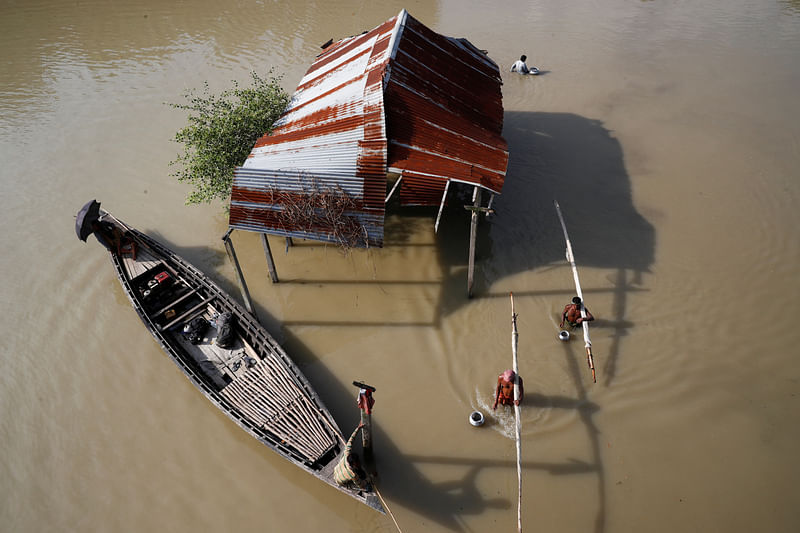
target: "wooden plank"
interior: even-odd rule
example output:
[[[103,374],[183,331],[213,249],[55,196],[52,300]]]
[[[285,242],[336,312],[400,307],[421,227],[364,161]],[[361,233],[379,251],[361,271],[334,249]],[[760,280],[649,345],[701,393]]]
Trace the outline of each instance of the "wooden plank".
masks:
[[[169,328],[182,321],[186,319],[190,316],[208,303],[216,297],[212,295],[200,303],[180,315],[164,326],[159,328],[161,332],[169,329]]]
[[[209,355],[213,355],[213,351],[208,349],[211,346],[204,344],[194,345],[189,342],[179,333],[175,333],[172,337],[174,341],[180,344],[193,360],[197,362],[201,367],[204,375],[210,378],[221,391],[227,384],[223,378],[225,374],[222,363],[212,359]],[[210,367],[204,366],[205,365],[210,365]]]
[[[183,301],[197,292],[195,289],[190,289],[190,291],[167,305],[163,307],[163,308],[152,314],[153,317],[159,316],[167,310],[172,307]]]
[[[123,266],[128,274],[129,279],[133,279],[159,264],[160,262],[151,255],[150,254],[140,253],[135,260],[129,256],[121,256]]]

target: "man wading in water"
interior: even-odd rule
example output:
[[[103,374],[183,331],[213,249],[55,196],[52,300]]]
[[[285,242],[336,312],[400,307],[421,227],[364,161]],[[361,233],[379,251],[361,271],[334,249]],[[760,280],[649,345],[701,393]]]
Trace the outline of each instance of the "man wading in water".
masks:
[[[498,378],[495,396],[495,401],[492,409],[496,410],[498,403],[502,405],[519,405],[523,398],[524,392],[523,381],[521,377],[518,377],[519,389],[519,400],[514,401],[514,384],[515,372],[509,369],[503,372]]]
[[[572,303],[566,305],[562,313],[562,320],[558,328],[563,328],[566,321],[572,328],[579,326],[585,321],[593,321],[594,318],[587,308],[583,307],[580,297],[577,296],[572,299]],[[582,307],[586,314],[586,319],[582,317],[581,309]]]
[[[534,67],[528,67],[526,63],[527,57],[526,55],[522,55],[519,60],[514,63],[509,71],[525,75],[529,74],[534,75],[539,74],[538,68]]]

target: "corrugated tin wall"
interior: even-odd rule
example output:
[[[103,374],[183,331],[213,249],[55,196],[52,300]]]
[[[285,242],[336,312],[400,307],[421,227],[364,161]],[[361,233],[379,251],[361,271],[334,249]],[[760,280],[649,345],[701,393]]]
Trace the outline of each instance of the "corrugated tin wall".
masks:
[[[266,232],[287,237],[317,240],[337,243],[331,228],[317,219],[310,219],[308,224],[290,224],[281,214],[289,204],[302,202],[311,193],[320,190],[338,191],[341,187],[352,199],[363,189],[363,181],[354,177],[345,180],[342,175],[319,172],[308,174],[302,171],[286,171],[261,169],[239,168],[236,172],[237,187],[233,191],[231,203],[231,225],[237,229],[259,232]],[[379,246],[383,239],[383,210],[353,209],[346,213],[362,226],[370,244]]]
[[[289,198],[299,201],[320,188],[331,192],[344,191],[352,201],[352,207],[344,214],[362,223],[370,245],[381,246],[383,241],[383,223],[386,176],[386,139],[382,79],[389,56],[388,46],[396,20],[392,19],[370,32],[340,41],[320,55],[301,81],[286,111],[271,134],[258,140],[243,167],[236,170],[231,200],[230,225],[235,228],[317,240],[335,241],[333,229],[316,220],[310,225],[299,225],[285,220],[283,201]]]

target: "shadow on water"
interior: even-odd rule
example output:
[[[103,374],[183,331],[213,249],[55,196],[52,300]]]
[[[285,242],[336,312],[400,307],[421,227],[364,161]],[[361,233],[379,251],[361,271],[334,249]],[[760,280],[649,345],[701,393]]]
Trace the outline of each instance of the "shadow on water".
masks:
[[[514,287],[517,297],[556,296],[566,303],[575,293],[564,255],[564,239],[554,206],[554,199],[559,201],[568,229],[579,268],[608,269],[611,287],[581,286],[590,308],[592,296],[612,293],[611,316],[599,316],[595,326],[613,329],[601,374],[604,385],[610,385],[616,375],[622,340],[635,323],[627,314],[627,297],[642,290],[642,274],[648,272],[654,260],[655,228],[633,207],[631,186],[620,142],[598,121],[568,113],[506,112],[504,134],[508,142],[510,157],[503,193],[494,201],[495,214],[480,220],[476,241],[475,299],[507,297],[507,292],[493,293],[490,288],[504,278],[523,272],[553,268],[565,268],[563,285],[552,287]],[[438,329],[442,319],[470,303],[466,296],[470,214],[463,206],[471,203],[471,189],[463,186],[452,186],[434,244],[409,244],[413,231],[412,224],[425,219],[433,227],[438,207],[388,209],[385,230],[385,247],[434,246],[439,264],[437,280],[321,279],[302,279],[289,272],[281,273],[283,283],[329,285],[372,284],[420,286],[438,284],[439,294],[431,321],[424,323],[398,320],[396,325],[428,325]],[[344,326],[369,326],[370,322],[337,320],[329,325]]]
[[[377,420],[372,424],[378,474],[377,485],[391,508],[405,507],[452,531],[464,531],[469,529],[462,522],[462,517],[478,515],[490,509],[516,509],[516,500],[507,497],[489,498],[482,494],[476,482],[479,473],[492,469],[514,469],[516,461],[465,457],[404,454],[388,437]],[[324,365],[315,364],[301,368],[346,434],[359,423],[358,414],[353,401],[355,390],[343,386]],[[591,463],[567,457],[563,462],[543,462],[527,461],[522,463],[523,470],[545,472],[551,475],[580,475],[603,471],[598,461]],[[581,399],[531,394],[526,399],[526,405],[555,408],[576,409],[584,420],[590,420],[591,414],[598,410],[598,406],[586,400],[584,391]],[[314,357],[299,338],[288,332],[285,344],[288,353],[297,360],[313,361]],[[459,470],[451,480],[434,483],[423,473],[427,465],[449,466]],[[379,412],[380,390],[376,394],[376,416]],[[578,365],[573,365],[573,372],[579,374]],[[576,382],[582,377],[575,375]]]
[[[554,199],[560,203],[579,268],[609,269],[610,288],[582,284],[583,295],[591,308],[592,295],[612,294],[611,315],[598,317],[592,327],[612,329],[600,374],[603,385],[610,386],[616,374],[622,341],[636,322],[626,314],[630,294],[646,291],[642,284],[642,274],[649,271],[654,260],[655,228],[636,210],[621,144],[600,121],[566,113],[508,112],[505,116],[504,136],[508,140],[510,157],[503,193],[494,201],[495,215],[481,219],[477,236],[474,299],[508,297],[507,292],[492,292],[491,288],[504,278],[523,272],[556,268],[564,269],[563,285],[547,287],[514,287],[516,297],[555,296],[567,303],[574,294],[574,288],[565,258],[565,243],[554,205]],[[461,188],[451,195],[443,215],[436,241],[442,277],[441,289],[435,323],[470,302],[466,297],[469,229],[469,213],[462,207],[471,202],[468,189]],[[394,226],[387,227],[387,246],[403,246],[404,234]]]
[[[582,285],[584,296],[589,304],[593,294],[612,291],[611,316],[597,318],[592,327],[612,328],[611,342],[604,354],[605,364],[600,371],[601,381],[608,387],[615,376],[623,338],[635,324],[627,315],[627,299],[632,292],[643,291],[641,275],[649,270],[654,260],[655,229],[633,206],[631,186],[620,143],[601,122],[572,114],[512,112],[506,114],[504,134],[509,144],[510,160],[503,194],[496,203],[497,217],[479,233],[476,261],[480,261],[483,287],[476,287],[476,298],[507,296],[506,292],[494,294],[488,289],[498,280],[521,271],[566,266],[564,238],[554,206],[554,199],[560,203],[579,268],[610,269],[611,289]],[[582,351],[565,342],[563,348],[575,386],[575,398],[543,398],[555,406],[575,409],[587,433],[593,469],[596,473],[598,501],[594,530],[598,533],[606,531],[606,478],[601,453],[600,432],[593,418],[599,407],[588,401]],[[538,290],[513,291],[518,296],[561,293],[565,303],[574,293],[571,274],[564,271],[564,286]],[[534,396],[529,401],[534,404],[539,400]]]
[[[516,462],[507,460],[449,456],[405,455],[388,437],[377,420],[373,425],[373,436],[376,448],[377,484],[390,506],[400,506],[410,509],[442,527],[454,531],[469,530],[463,523],[463,517],[478,515],[490,509],[513,509],[516,503],[507,497],[488,498],[481,493],[476,480],[482,472],[493,469],[513,469]],[[354,405],[355,390],[341,383],[290,330],[283,329],[284,346],[290,356],[301,369],[334,417],[345,435],[359,423],[358,412]],[[205,247],[182,248],[173,244],[154,231],[146,232],[173,251],[209,274],[221,287],[240,300],[237,287],[214,273],[228,259],[224,254]],[[581,389],[577,399],[529,393],[525,405],[561,409],[575,409],[589,428],[592,415],[599,407],[587,400],[585,390]],[[596,472],[602,477],[602,467],[599,461],[588,462],[566,457],[563,462],[543,462],[527,461],[522,463],[523,470],[545,472],[551,475],[582,475]],[[433,482],[423,473],[427,465],[449,466],[459,470],[453,479],[441,482]],[[266,309],[256,303],[256,312],[261,322],[272,332],[279,331],[280,325]],[[579,388],[582,379],[578,365],[572,360],[571,370]],[[325,505],[338,506],[340,501],[333,497],[318,500]],[[593,443],[598,457],[600,452],[595,429]],[[272,452],[263,447],[265,454]],[[304,482],[317,483],[312,479]]]
[[[507,292],[495,293],[490,290],[499,280],[525,271],[565,268],[563,285],[557,287],[513,289],[517,297],[555,296],[566,301],[575,293],[564,255],[565,245],[553,202],[558,199],[569,231],[579,268],[608,269],[611,287],[582,286],[588,304],[593,295],[612,293],[611,316],[597,318],[592,327],[612,329],[610,345],[604,347],[604,365],[599,370],[601,382],[610,386],[616,374],[622,341],[635,324],[627,312],[629,294],[647,290],[642,285],[641,275],[649,271],[654,260],[655,228],[634,208],[630,179],[626,171],[621,144],[601,122],[569,113],[508,112],[505,116],[504,135],[509,144],[510,159],[503,194],[493,203],[497,214],[481,221],[477,237],[475,299],[507,297]],[[501,466],[492,461],[411,456],[404,456],[390,443],[381,438],[382,453],[405,465],[395,473],[404,478],[392,491],[392,498],[452,528],[467,509],[477,511],[491,507],[512,507],[510,500],[484,500],[475,489],[474,480],[479,469]],[[449,196],[435,244],[441,272],[440,291],[432,327],[439,327],[442,318],[469,304],[466,294],[469,228],[469,214],[463,207],[471,202],[469,188],[456,188]],[[575,398],[529,395],[526,404],[576,410],[586,431],[592,457],[590,463],[567,461],[561,464],[525,464],[528,469],[543,469],[555,474],[596,472],[598,500],[594,531],[605,532],[606,512],[606,483],[598,428],[593,417],[600,407],[588,401],[582,351],[564,343],[564,349],[575,386]],[[413,464],[426,463],[450,464],[463,461],[463,477],[450,483],[436,485],[428,482]],[[433,224],[437,209],[413,210],[409,216],[399,211],[385,227],[385,247],[404,246],[410,237],[403,218],[428,213]]]
[[[621,146],[601,122],[566,113],[508,112],[503,133],[509,144],[510,160],[503,194],[493,203],[497,214],[481,221],[477,237],[475,299],[507,297],[507,292],[492,292],[490,288],[503,279],[525,271],[565,268],[563,286],[513,289],[517,297],[555,296],[566,301],[575,293],[564,257],[565,243],[552,201],[559,200],[569,231],[579,268],[608,269],[612,288],[582,286],[588,304],[594,294],[612,292],[611,316],[599,316],[592,327],[613,329],[599,376],[607,387],[616,375],[622,340],[636,324],[627,314],[628,295],[643,290],[641,276],[650,269],[654,259],[655,233],[652,225],[635,210]],[[392,482],[385,496],[452,530],[463,530],[458,517],[492,508],[511,508],[514,504],[506,499],[485,499],[474,484],[477,474],[483,469],[512,467],[508,461],[445,457],[404,455],[376,425],[375,434],[379,457],[392,460],[384,468]],[[567,458],[563,463],[524,463],[524,469],[545,471],[555,475],[596,473],[598,501],[594,532],[605,532],[606,512],[606,483],[598,428],[593,418],[600,408],[588,400],[582,351],[565,342],[563,348],[575,386],[575,398],[529,394],[525,404],[576,410],[586,430],[592,458],[588,463]],[[469,213],[462,207],[470,202],[470,190],[455,188],[449,199],[434,244],[440,268],[439,293],[432,321],[420,325],[438,328],[442,319],[470,303],[466,296]],[[298,362],[345,432],[357,422],[352,403],[353,392],[342,386],[297,337],[286,329],[288,353]],[[429,213],[432,225],[437,209],[414,209],[390,215],[385,230],[385,247],[407,247],[412,231],[403,222]],[[461,476],[451,481],[437,484],[428,480],[418,466],[431,463],[464,467]],[[434,281],[327,280],[282,278],[282,283],[347,284],[430,284]],[[257,315],[271,332],[280,325],[257,303]],[[200,263],[210,264],[205,251],[175,249],[190,260],[204,258]],[[364,322],[330,321],[317,324],[338,326],[371,325]],[[226,283],[225,288],[238,296],[238,289]],[[209,261],[215,268],[224,254]]]
[[[504,134],[509,144],[510,159],[503,193],[496,203],[497,216],[482,227],[477,245],[478,279],[476,283],[476,297],[508,296],[493,293],[488,289],[498,280],[521,271],[548,268],[567,268],[563,235],[554,206],[554,199],[560,203],[579,268],[608,269],[611,288],[581,285],[588,304],[593,294],[612,293],[612,315],[599,318],[592,326],[614,329],[601,373],[605,385],[611,384],[616,373],[622,340],[635,323],[627,314],[627,298],[632,293],[646,290],[642,285],[642,274],[649,271],[654,260],[655,234],[653,226],[633,206],[631,185],[620,143],[600,121],[565,113],[508,112],[505,117]],[[570,274],[565,271],[563,287],[514,291],[520,298],[528,291],[533,295],[552,294],[561,290],[565,304],[574,293]]]

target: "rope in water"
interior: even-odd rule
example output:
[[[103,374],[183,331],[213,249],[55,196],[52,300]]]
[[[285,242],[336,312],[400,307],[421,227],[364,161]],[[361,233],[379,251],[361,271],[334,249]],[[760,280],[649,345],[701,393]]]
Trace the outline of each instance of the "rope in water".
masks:
[[[370,475],[370,481],[375,492],[394,524],[399,533],[403,533],[400,527],[391,510],[379,491],[373,478]],[[340,440],[345,445],[346,440],[340,431],[327,420],[327,416],[322,418],[331,430]],[[294,382],[291,382],[294,387],[298,388]]]

